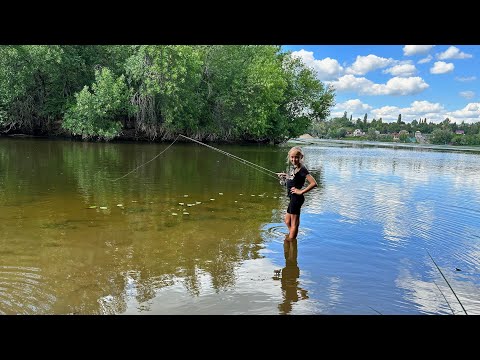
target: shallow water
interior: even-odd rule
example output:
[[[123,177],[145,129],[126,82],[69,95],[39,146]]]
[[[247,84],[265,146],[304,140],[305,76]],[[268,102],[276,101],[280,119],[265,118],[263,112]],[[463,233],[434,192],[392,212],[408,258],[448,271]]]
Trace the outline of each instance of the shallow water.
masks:
[[[153,161],[117,181],[112,181],[150,160],[170,144],[100,143],[0,138],[0,313],[5,314],[450,314],[463,314],[463,309],[432,260],[431,255],[457,295],[468,314],[480,314],[480,193],[480,154],[452,153],[426,150],[317,145],[304,146],[308,167],[321,186],[306,195],[296,249],[284,249],[284,237],[287,231],[283,219],[287,203],[284,190],[276,180],[216,151],[191,143],[175,144]],[[274,171],[284,171],[287,148],[264,146],[213,146]]]

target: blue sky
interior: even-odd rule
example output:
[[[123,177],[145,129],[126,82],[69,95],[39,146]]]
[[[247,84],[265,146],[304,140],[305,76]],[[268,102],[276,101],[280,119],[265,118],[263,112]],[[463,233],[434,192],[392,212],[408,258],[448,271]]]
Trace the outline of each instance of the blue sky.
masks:
[[[348,116],[353,115],[353,119],[362,118],[367,112],[369,121],[381,118],[385,122],[397,121],[398,114],[402,114],[402,120],[406,122],[427,118],[427,122],[439,123],[447,117],[458,124],[462,122],[471,123],[480,121],[480,45],[304,45],[284,45],[281,49],[290,51],[303,59],[305,63],[314,68],[319,79],[326,84],[331,84],[335,89],[336,106],[331,111],[331,117],[342,116],[346,110]]]

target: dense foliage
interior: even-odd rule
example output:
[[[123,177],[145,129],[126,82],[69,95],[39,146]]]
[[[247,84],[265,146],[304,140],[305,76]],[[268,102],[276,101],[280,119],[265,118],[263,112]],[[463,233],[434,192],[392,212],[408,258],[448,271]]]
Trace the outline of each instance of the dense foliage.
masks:
[[[172,139],[179,133],[203,140],[278,142],[300,135],[326,119],[334,102],[334,91],[318,80],[313,70],[277,46],[218,45],[210,46],[171,45],[109,46],[18,45],[14,46],[0,46],[0,131],[4,133],[19,133],[75,136],[84,139],[108,140],[120,137],[129,137],[137,139]]]

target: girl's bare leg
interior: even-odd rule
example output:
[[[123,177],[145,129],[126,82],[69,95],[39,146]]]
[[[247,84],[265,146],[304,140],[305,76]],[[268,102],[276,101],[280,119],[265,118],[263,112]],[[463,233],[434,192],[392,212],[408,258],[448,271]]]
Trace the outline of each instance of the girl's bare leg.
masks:
[[[291,229],[291,214],[287,213],[286,212],[285,219],[285,224],[287,225],[288,231],[289,234],[286,237],[286,241],[288,237],[289,237]]]
[[[289,240],[292,240],[297,238],[300,221],[300,215],[296,214],[287,214],[290,215],[289,237]]]

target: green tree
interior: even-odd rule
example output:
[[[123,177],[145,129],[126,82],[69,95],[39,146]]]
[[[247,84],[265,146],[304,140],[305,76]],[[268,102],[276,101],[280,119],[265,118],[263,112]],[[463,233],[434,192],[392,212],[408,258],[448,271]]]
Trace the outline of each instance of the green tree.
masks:
[[[129,93],[125,81],[124,74],[115,79],[111,71],[107,68],[102,68],[101,70],[97,70],[95,75],[96,79],[91,90],[86,85],[80,92],[75,95],[76,102],[66,113],[63,127],[74,135],[80,135],[83,139],[96,138],[108,140],[118,136],[121,129],[121,123],[118,118],[129,111],[125,107],[128,103]]]
[[[453,133],[449,130],[441,129],[435,129],[432,133],[430,140],[431,143],[436,144],[447,144],[451,141],[453,137]]]

